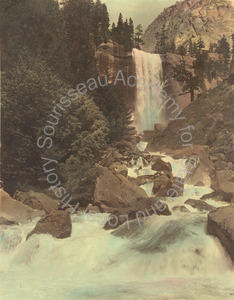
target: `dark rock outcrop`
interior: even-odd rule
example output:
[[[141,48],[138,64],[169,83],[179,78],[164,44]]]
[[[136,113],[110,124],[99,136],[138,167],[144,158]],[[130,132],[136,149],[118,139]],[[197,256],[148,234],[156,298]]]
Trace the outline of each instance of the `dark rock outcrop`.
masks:
[[[61,239],[65,238],[70,237],[72,229],[71,219],[69,213],[64,211],[54,210],[48,215],[38,221],[34,229],[27,235],[27,239],[34,234],[49,234],[56,238]]]
[[[152,170],[154,170],[158,172],[162,172],[166,175],[171,178],[173,177],[172,174],[172,168],[170,163],[164,162],[161,158],[157,158],[159,159],[156,159],[152,166]]]
[[[140,217],[144,217],[142,216],[148,217],[154,215],[163,215],[167,216],[172,214],[171,213],[169,209],[167,204],[163,202],[159,199],[155,197],[150,197],[148,198],[138,198],[132,206],[124,209],[114,210],[113,215],[117,217],[118,221],[114,227],[112,223],[111,224],[108,220],[104,226],[104,230],[114,229],[126,222],[126,217],[123,217],[123,215],[128,215],[128,221],[133,220],[137,218],[137,213],[139,213]]]
[[[173,212],[178,212],[189,213],[190,211],[183,205],[181,206],[174,206],[172,209]]]
[[[5,219],[19,223],[26,223],[30,222],[34,219],[39,217],[43,217],[45,214],[44,212],[39,210],[35,210],[28,206],[18,201],[11,198],[4,190],[0,190],[0,216],[5,218]]]
[[[52,210],[57,209],[58,205],[58,200],[52,199],[46,195],[45,194],[32,191],[27,192],[17,191],[15,192],[14,198],[19,201],[26,205],[30,206],[31,208],[45,211],[46,213],[50,213]]]
[[[154,183],[153,190],[153,194],[156,195],[158,196],[156,197],[165,197],[167,196],[167,192],[172,186],[172,180],[169,178],[164,174],[157,177]]]
[[[126,81],[129,75],[135,75],[135,69],[132,58],[132,53],[125,50],[124,46],[114,42],[109,41],[108,43],[102,43],[97,49],[95,55],[97,66],[98,73],[102,80],[106,74],[108,78],[108,83],[113,84],[119,71],[122,71]],[[134,107],[134,100],[135,90],[127,85],[121,85],[121,89],[128,99],[129,105],[133,110]]]
[[[103,211],[111,213],[117,209],[122,209],[131,207],[135,203],[136,199],[141,198],[147,198],[146,192],[141,188],[120,174],[115,175],[110,171],[106,168],[99,165],[95,165],[98,173],[98,176],[94,194],[94,202],[96,206],[102,207]]]
[[[0,217],[0,225],[5,225],[9,226],[14,225],[18,225],[20,224],[14,221],[11,221],[3,217]]]
[[[163,209],[158,209],[155,203],[158,203],[159,199],[155,197],[148,197],[145,191],[135,183],[129,180],[120,174],[114,174],[106,168],[96,164],[98,175],[94,196],[94,201],[93,205],[98,206],[101,212],[104,212],[112,214],[114,219],[111,224],[107,221],[103,229],[112,229],[116,228],[125,222],[126,222],[126,217],[121,217],[121,215],[128,215],[128,219],[132,220],[137,218],[137,212],[141,211],[144,216],[146,217],[156,213],[158,215],[169,215],[171,214],[168,207],[166,203],[159,202],[159,205],[163,206]]]
[[[208,217],[208,221],[207,230],[210,235],[213,235],[217,237],[220,241],[229,254],[234,264],[234,205],[231,205],[231,206],[219,208],[209,213]]]
[[[128,76],[133,73],[132,57],[132,53],[125,50],[124,46],[114,42],[109,41],[108,43],[102,43],[97,49],[95,55],[95,57],[97,61],[97,67],[99,75],[102,77],[105,75],[108,75],[109,83],[113,83],[119,70],[122,70],[124,75]]]
[[[226,169],[224,170],[216,170],[214,173],[211,187],[216,191],[221,194],[222,193],[228,195],[232,194],[230,195],[232,195],[230,202],[234,202],[234,173],[232,170],[228,170]]]
[[[232,198],[232,193],[225,193],[221,191],[218,192],[216,191],[208,194],[203,195],[201,198],[201,200],[205,200],[210,199],[217,201],[221,201],[230,202]]]
[[[207,202],[205,202],[201,200],[189,199],[184,202],[184,203],[193,207],[194,208],[198,209],[200,211],[210,211],[215,209],[215,207],[206,203]]]

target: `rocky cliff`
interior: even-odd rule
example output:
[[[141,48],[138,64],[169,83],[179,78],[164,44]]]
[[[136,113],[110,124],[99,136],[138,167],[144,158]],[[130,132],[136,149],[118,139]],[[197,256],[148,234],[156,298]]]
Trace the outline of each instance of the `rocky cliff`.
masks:
[[[97,49],[95,55],[96,62],[98,74],[102,79],[106,74],[108,78],[108,84],[113,84],[119,71],[123,71],[122,72],[127,83],[127,78],[131,75],[135,75],[135,68],[132,57],[132,53],[125,50],[124,46],[114,42],[110,41],[107,43],[102,43]],[[127,86],[122,85],[122,88],[129,102],[131,108],[133,109],[134,95],[134,89]]]
[[[143,39],[145,43],[142,50],[149,52],[154,52],[156,43],[157,42],[156,37],[161,35],[164,27],[165,34],[168,38],[167,42],[172,42],[174,41],[177,47],[181,45],[187,45],[191,37],[195,41],[201,36],[206,43],[206,48],[209,48],[210,43],[216,43],[219,38],[224,34],[227,36],[229,42],[231,42],[231,36],[233,32],[234,24],[234,8],[232,5],[231,1],[225,0],[185,0],[167,8],[160,14],[146,30]]]
[[[180,154],[183,156],[187,155],[192,157],[197,151],[195,145],[201,145],[205,146],[208,157],[203,160],[212,162],[211,166],[208,167],[211,181],[211,186],[215,191],[220,192],[231,193],[232,202],[234,202],[234,164],[233,145],[234,141],[233,126],[234,128],[233,119],[234,109],[232,104],[234,96],[234,86],[226,83],[208,92],[202,94],[183,111],[184,120],[177,120],[169,123],[166,129],[160,131],[156,128],[150,139],[147,149],[149,151],[162,151],[167,153],[175,158],[175,155]],[[187,127],[189,124],[195,128],[191,129],[193,149],[189,147],[183,147],[180,130]],[[166,149],[174,149],[172,151]],[[200,157],[200,149],[198,154]]]

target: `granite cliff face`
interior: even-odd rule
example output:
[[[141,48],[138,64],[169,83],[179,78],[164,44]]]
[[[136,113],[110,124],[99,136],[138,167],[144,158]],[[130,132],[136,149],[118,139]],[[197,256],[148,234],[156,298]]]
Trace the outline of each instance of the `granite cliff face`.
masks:
[[[231,42],[231,36],[233,32],[234,24],[234,8],[232,5],[231,1],[225,0],[185,0],[167,8],[160,14],[146,30],[143,39],[145,43],[142,50],[149,52],[154,52],[156,43],[156,35],[160,36],[165,26],[165,34],[168,38],[167,42],[172,42],[174,41],[177,47],[181,45],[187,45],[191,37],[194,42],[201,36],[206,43],[206,48],[209,48],[210,43],[216,43],[219,38],[224,34],[226,35],[229,42]]]
[[[102,79],[105,76],[107,76],[109,85],[115,82],[116,77],[120,78],[118,72],[121,71],[124,76],[126,83],[127,79],[130,75],[135,75],[135,68],[132,57],[132,53],[125,50],[124,46],[114,42],[110,41],[107,43],[102,43],[97,49],[95,55],[96,62],[98,74]],[[134,109],[134,89],[127,86],[122,85],[122,89],[129,103],[131,109]]]
[[[125,50],[124,46],[111,41],[110,40],[107,44],[103,43],[98,47],[96,51],[95,56],[97,63],[97,68],[99,76],[104,77],[104,75],[108,75],[108,83],[110,84],[114,82],[117,74],[119,70],[123,71],[124,76],[130,76],[133,72],[132,56],[132,52],[129,52]]]

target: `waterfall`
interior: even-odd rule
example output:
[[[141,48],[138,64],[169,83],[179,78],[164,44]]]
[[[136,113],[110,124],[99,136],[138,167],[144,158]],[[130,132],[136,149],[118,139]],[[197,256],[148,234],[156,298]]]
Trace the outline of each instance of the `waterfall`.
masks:
[[[133,57],[137,79],[136,96],[135,102],[134,123],[138,132],[140,133],[144,130],[154,130],[155,124],[162,123],[162,112],[159,105],[155,99],[155,91],[162,88],[162,63],[161,58],[159,54],[153,54],[145,52],[135,49],[133,49]],[[157,90],[155,87],[158,85]]]

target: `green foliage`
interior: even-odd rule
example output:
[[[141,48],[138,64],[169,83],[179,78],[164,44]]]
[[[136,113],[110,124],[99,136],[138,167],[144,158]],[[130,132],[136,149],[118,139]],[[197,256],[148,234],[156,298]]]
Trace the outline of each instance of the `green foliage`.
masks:
[[[82,96],[63,112],[56,128],[55,134],[52,138],[53,142],[53,147],[47,150],[37,148],[37,138],[43,135],[42,131],[55,105],[61,97],[65,96],[71,87],[97,76],[96,64],[94,56],[96,46],[103,42],[107,42],[110,35],[109,28],[109,19],[106,6],[99,0],[67,0],[60,10],[56,1],[52,0],[20,0],[16,1],[2,0],[0,18],[2,50],[2,157],[3,162],[2,171],[5,181],[9,181],[14,179],[24,181],[28,178],[37,180],[35,176],[42,173],[41,162],[41,154],[60,161],[60,175],[64,180],[64,184],[83,199],[91,199],[95,178],[94,165],[100,158],[101,152],[113,140],[121,139],[127,132],[130,121],[130,114],[122,94],[115,87],[101,88],[102,92],[93,93],[88,96]],[[134,36],[134,29],[132,19],[123,23],[125,48],[130,50],[133,46]]]
[[[56,154],[58,148],[60,154],[59,163],[59,174],[66,188],[72,196],[74,201],[80,201],[81,205],[86,205],[91,201],[93,194],[95,184],[96,176],[94,167],[96,162],[100,159],[101,151],[106,147],[109,140],[109,124],[105,117],[90,96],[85,95],[80,97],[77,101],[73,102],[71,106],[64,114],[59,126],[55,141],[55,146],[54,150]]]
[[[95,70],[94,56],[95,52],[94,29],[92,22],[91,23],[93,12],[93,1],[89,0],[69,0],[65,2],[62,13],[64,20],[64,36],[67,50],[67,54],[69,58],[69,68],[71,71],[71,83],[75,85],[78,82],[82,80],[86,80],[91,77]],[[96,33],[96,27],[95,30]]]
[[[36,0],[12,1],[4,0],[1,4],[1,13],[0,24],[2,36],[1,36],[3,48],[2,59],[3,57],[2,66],[5,71],[10,65],[15,64],[18,58],[17,55],[23,48],[28,47],[36,55],[40,55],[45,57],[47,61],[52,60],[54,63],[52,52],[56,54],[58,50],[58,36],[61,36],[62,24],[60,17],[59,7],[57,2],[52,0]]]
[[[177,48],[176,53],[177,53],[183,56],[185,56],[187,52],[185,47],[182,45],[181,45]]]
[[[215,61],[211,59],[206,63],[206,75],[209,82],[213,82],[211,81],[216,78],[219,70],[219,62]]]
[[[99,106],[109,123],[110,132],[109,133],[109,140],[111,141],[120,140],[124,135],[128,134],[129,129],[129,125],[132,123],[131,118],[131,113],[129,109],[128,110],[127,100],[125,96],[121,87],[111,85],[104,88],[100,88],[94,98],[98,106]]]
[[[101,111],[95,103],[93,97],[85,95],[79,97],[79,99],[73,102],[71,106],[64,113],[63,118],[60,122],[56,143],[60,149],[63,149],[64,145],[66,145],[66,152],[62,158],[63,161],[71,155],[78,155],[81,161],[94,161],[100,159],[100,151],[104,149],[109,141],[109,131],[110,131],[108,122],[105,117]]]
[[[194,63],[194,65],[195,73],[199,75],[201,79],[204,79],[206,69],[208,60],[208,52],[206,51],[201,51],[203,52],[198,51],[196,54],[196,59]]]
[[[174,74],[176,80],[183,85],[183,91],[185,92],[189,92],[191,95],[191,102],[194,101],[194,92],[200,88],[200,80],[198,76],[192,74],[192,72],[191,72],[186,69],[186,65],[184,60],[181,60],[180,64],[176,65],[177,66],[173,68]]]
[[[161,34],[157,33],[156,36],[157,44],[156,42],[156,47],[154,52],[157,53],[161,54],[165,54],[169,52],[173,53],[177,53],[176,50],[176,46],[174,41],[170,42],[172,43],[167,42],[168,39],[166,33],[165,25],[164,23]]]
[[[141,23],[140,25],[139,23],[135,30],[135,48],[140,49],[142,44],[143,46],[144,44],[144,43],[142,39],[143,31]]]
[[[116,28],[115,23],[112,24],[111,33],[111,37],[113,41],[123,45],[127,51],[131,51],[133,49],[134,45],[134,28],[133,21],[130,17],[129,22],[127,18],[124,23],[123,21],[123,17],[121,13],[120,13],[117,26]]]
[[[39,149],[36,144],[37,139],[40,135],[41,131],[45,124],[47,118],[53,106],[52,102],[62,96],[67,88],[49,69],[45,61],[40,57],[33,57],[27,50],[23,50],[19,56],[19,61],[10,72],[2,74],[2,147],[3,169],[3,174],[5,178],[14,178],[20,175],[25,176],[31,176],[37,171],[41,164],[40,153]]]
[[[167,42],[168,37],[167,37],[165,28],[165,24],[163,24],[163,27],[160,35],[158,32],[155,37],[156,37],[157,42],[156,44],[155,53],[163,54],[167,54],[165,53],[169,52],[169,47],[170,47],[168,43]]]
[[[73,201],[71,204],[75,204],[79,201],[80,205],[84,207],[89,203],[92,202],[94,191],[96,179],[96,174],[94,164],[89,161],[83,161],[76,155],[72,155],[67,159],[65,163],[61,163],[59,167],[60,175],[63,182],[65,182],[65,186],[67,190],[72,195]]]
[[[197,52],[197,43],[196,42],[192,42],[192,39],[190,39],[189,43],[189,47],[188,51],[191,56],[195,56]]]
[[[204,48],[205,48],[205,44],[201,36],[198,40],[197,45],[197,47],[195,48],[197,48],[195,53],[201,54]]]
[[[217,53],[221,54],[223,58],[224,63],[228,66],[229,62],[230,62],[231,54],[230,45],[227,41],[227,39],[225,35],[223,35],[223,36],[218,42],[217,48],[216,49]]]

